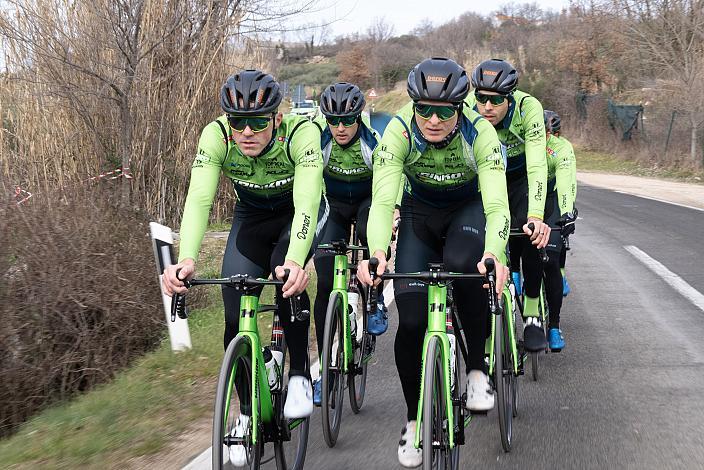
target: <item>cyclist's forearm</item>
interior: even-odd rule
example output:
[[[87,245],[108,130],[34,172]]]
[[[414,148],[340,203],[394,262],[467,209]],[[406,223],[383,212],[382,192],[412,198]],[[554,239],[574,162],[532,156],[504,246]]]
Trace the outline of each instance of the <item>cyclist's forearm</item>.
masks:
[[[299,266],[303,266],[315,236],[318,220],[318,214],[322,193],[322,159],[319,165],[312,163],[296,166],[293,189],[294,215],[291,227],[291,234],[286,259],[296,262]]]
[[[572,170],[568,161],[566,165],[560,164],[556,171],[556,189],[558,197],[558,203],[561,214],[572,212],[574,201],[572,187]]]
[[[376,167],[374,172],[372,202],[367,227],[368,241],[370,252],[379,251],[385,251],[390,244],[391,238],[394,211],[399,187],[403,178],[401,166],[387,165],[378,169]]]

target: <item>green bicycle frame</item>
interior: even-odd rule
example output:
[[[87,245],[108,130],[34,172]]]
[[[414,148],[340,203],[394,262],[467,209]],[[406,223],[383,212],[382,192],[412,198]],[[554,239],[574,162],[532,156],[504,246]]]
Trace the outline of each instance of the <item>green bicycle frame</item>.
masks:
[[[252,378],[251,382],[252,386],[251,394],[252,400],[251,420],[252,424],[252,443],[257,444],[259,436],[259,421],[270,422],[274,420],[274,412],[268,378],[264,362],[259,335],[256,315],[258,310],[259,302],[259,296],[243,295],[240,301],[239,336],[243,336],[248,338],[252,352]],[[230,400],[235,381],[236,369],[230,376],[227,391],[226,411],[230,409]],[[228,416],[224,416],[224,422],[225,428]],[[261,416],[258,408],[257,403],[261,408]]]
[[[433,336],[440,339],[443,370],[445,401],[448,423],[454,423],[453,404],[451,394],[450,345],[446,330],[446,314],[447,284],[428,284],[428,327],[423,344],[423,354],[421,368],[421,387],[417,413],[417,422],[414,446],[420,449],[421,437],[421,427],[424,403],[425,364],[426,360],[434,360],[434,358],[425,358],[428,343]],[[454,438],[454,432],[449,432],[449,443],[451,449],[455,447]]]
[[[343,351],[343,361],[340,365],[342,373],[346,374],[353,361],[353,350],[351,334],[351,325],[349,317],[348,292],[347,293],[348,279],[348,258],[346,254],[335,254],[333,288],[330,295],[338,293],[342,296],[343,302],[343,314],[344,318],[343,327],[344,340]]]

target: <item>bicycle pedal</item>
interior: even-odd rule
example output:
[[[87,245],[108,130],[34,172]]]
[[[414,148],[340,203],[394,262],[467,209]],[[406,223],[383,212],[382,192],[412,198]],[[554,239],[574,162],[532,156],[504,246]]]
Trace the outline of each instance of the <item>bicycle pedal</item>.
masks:
[[[561,352],[562,348],[558,349],[551,349],[550,352],[557,353]]]
[[[481,411],[475,410],[467,409],[472,416],[485,416],[488,414],[488,410]]]

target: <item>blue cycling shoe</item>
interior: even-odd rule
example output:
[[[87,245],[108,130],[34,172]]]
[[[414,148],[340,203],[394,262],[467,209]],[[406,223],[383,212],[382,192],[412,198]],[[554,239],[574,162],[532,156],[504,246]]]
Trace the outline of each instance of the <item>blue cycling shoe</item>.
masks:
[[[378,336],[384,333],[388,328],[388,321],[387,308],[384,303],[383,295],[379,294],[376,309],[368,315],[367,331],[374,336]]]
[[[560,329],[558,328],[550,328],[548,333],[549,339],[549,347],[551,351],[558,352],[562,350],[565,346],[565,342]]]
[[[313,404],[318,407],[321,406],[322,398],[322,382],[321,378],[319,378],[313,382]]]
[[[571,289],[565,276],[563,276],[563,294],[562,292],[563,297],[566,297],[571,291]]]
[[[521,276],[520,272],[512,272],[513,284],[514,282],[516,296],[518,296],[522,295],[522,289]]]

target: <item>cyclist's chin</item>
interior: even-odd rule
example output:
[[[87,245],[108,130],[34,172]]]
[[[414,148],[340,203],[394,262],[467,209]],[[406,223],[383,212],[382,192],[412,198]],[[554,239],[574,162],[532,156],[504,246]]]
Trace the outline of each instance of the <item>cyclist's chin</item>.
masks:
[[[426,130],[423,134],[426,140],[431,143],[438,143],[442,141],[449,135],[449,132],[443,131],[435,131],[426,129]]]
[[[258,156],[261,152],[263,150],[264,146],[258,143],[240,143],[238,146],[243,155],[250,157],[254,157]]]
[[[341,145],[347,144],[349,142],[350,138],[351,137],[345,134],[337,134],[335,137],[336,142]]]

